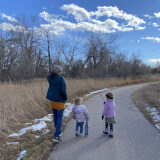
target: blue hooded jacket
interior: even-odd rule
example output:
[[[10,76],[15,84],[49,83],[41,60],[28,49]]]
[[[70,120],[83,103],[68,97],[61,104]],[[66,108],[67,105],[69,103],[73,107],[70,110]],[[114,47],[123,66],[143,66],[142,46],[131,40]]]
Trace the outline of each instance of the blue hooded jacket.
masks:
[[[47,78],[48,82],[49,82],[49,86],[46,98],[49,100],[56,102],[65,102],[67,100],[66,85],[65,81],[63,77],[58,75],[59,74],[55,74],[52,80],[51,81],[51,77],[50,74]]]

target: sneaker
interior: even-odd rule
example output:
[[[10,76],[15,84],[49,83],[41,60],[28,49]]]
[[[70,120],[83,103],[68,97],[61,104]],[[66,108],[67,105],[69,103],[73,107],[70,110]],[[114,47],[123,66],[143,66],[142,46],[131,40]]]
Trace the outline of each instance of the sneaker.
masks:
[[[113,138],[113,135],[109,134],[109,137],[112,138]]]
[[[58,137],[54,137],[52,140],[53,142],[60,143],[61,141],[62,140]]]
[[[79,136],[78,131],[77,133],[76,131],[75,136]]]
[[[85,136],[88,136],[88,133],[85,133]]]
[[[113,138],[113,131],[110,131],[109,137],[112,138]]]
[[[108,134],[108,128],[105,128],[103,132],[104,134]]]
[[[78,135],[81,137],[84,135],[81,133]]]
[[[104,134],[108,134],[108,132],[104,131],[103,132]]]

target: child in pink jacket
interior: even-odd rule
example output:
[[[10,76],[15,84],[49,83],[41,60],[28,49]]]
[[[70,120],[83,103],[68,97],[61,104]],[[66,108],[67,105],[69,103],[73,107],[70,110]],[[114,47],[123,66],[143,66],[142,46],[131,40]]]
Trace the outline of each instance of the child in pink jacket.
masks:
[[[117,123],[115,121],[115,111],[116,107],[115,103],[113,99],[114,98],[112,93],[110,92],[109,91],[106,95],[107,100],[106,101],[104,105],[104,109],[102,113],[102,120],[103,120],[105,116],[105,131],[104,129],[103,133],[108,134],[109,127],[108,127],[110,124],[110,130],[109,137],[112,138],[113,138],[113,124]]]

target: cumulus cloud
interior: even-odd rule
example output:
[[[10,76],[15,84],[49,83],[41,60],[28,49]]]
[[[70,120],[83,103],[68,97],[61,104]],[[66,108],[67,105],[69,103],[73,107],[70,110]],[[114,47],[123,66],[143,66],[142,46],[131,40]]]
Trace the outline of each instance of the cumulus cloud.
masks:
[[[149,62],[154,63],[160,62],[160,59],[149,59]]]
[[[155,13],[157,12],[154,13],[154,14],[156,18],[160,18],[160,12]]]
[[[152,23],[152,26],[157,27],[158,27],[160,26],[156,23]]]
[[[119,10],[115,5],[114,7],[112,6],[106,7],[108,6],[104,6],[102,7],[96,7],[99,9],[95,12],[93,12],[89,13],[93,16],[96,16],[98,18],[104,16],[111,17],[124,20],[128,22],[127,26],[128,26],[139,27],[137,26],[147,23],[144,20],[137,17],[131,14],[128,14],[122,10]]]
[[[74,4],[69,4],[71,5],[64,5],[60,8],[63,10],[67,11],[68,14],[72,14],[75,18],[78,22],[79,21],[90,20],[90,13],[86,10],[85,9],[78,6]]]
[[[44,11],[39,14],[41,18],[42,18],[47,22],[50,24],[41,24],[42,29],[43,28],[47,28],[54,29],[56,33],[57,34],[58,34],[66,30],[66,29],[84,31],[82,30],[96,32],[108,33],[112,33],[118,31],[126,32],[127,31],[131,31],[135,29],[137,30],[141,30],[145,29],[145,26],[143,26],[146,22],[142,19],[141,19],[136,16],[127,13],[121,10],[120,10],[115,6],[116,7],[108,6],[110,7],[105,6],[101,7],[97,7],[97,11],[90,11],[90,12],[85,9],[74,4],[69,4],[71,5],[63,5],[60,10],[66,11],[69,19],[68,21],[63,19],[65,17],[56,17],[56,16],[45,11]],[[71,18],[75,20],[71,22]],[[103,19],[106,18],[102,22],[102,17]],[[117,21],[120,20],[120,23]]]
[[[17,19],[13,17],[7,15],[3,13],[1,15],[2,19],[6,19],[5,18],[9,21],[13,22],[17,22]]]
[[[44,11],[40,13],[39,16],[44,19],[44,20],[48,22],[52,22],[54,20],[53,16],[54,17],[53,15],[48,13],[49,12]]]
[[[76,24],[72,23],[67,21],[59,20],[54,19],[52,23],[48,24],[41,24],[41,28],[44,29],[49,30],[51,33],[59,35],[57,34],[59,34],[67,29],[74,30],[75,30],[76,26]]]
[[[158,37],[142,37],[141,39],[151,40],[156,42],[159,43],[160,43],[160,38]]]

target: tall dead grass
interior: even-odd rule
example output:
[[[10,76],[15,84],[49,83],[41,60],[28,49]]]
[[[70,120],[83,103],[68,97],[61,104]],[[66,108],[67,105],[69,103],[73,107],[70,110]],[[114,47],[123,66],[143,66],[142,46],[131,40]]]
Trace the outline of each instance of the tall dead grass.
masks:
[[[136,105],[147,119],[149,119],[154,125],[155,123],[155,122],[153,118],[153,114],[152,116],[149,111],[146,109],[148,106],[152,108],[155,108],[160,112],[160,83],[154,83],[156,84],[151,84],[144,87],[135,92],[134,92],[132,96],[134,101]]]
[[[39,118],[51,112],[48,101],[46,99],[46,94],[48,87],[48,83],[46,79],[39,79],[28,82],[24,82],[20,84],[11,84],[13,83],[0,84],[0,137],[2,137],[17,130],[22,127],[22,125],[26,122],[28,122],[36,118]],[[66,79],[67,85],[68,98],[70,102],[74,97],[79,96],[81,96],[91,91],[99,89],[126,85],[130,85],[135,83],[139,83],[160,80],[160,76],[148,76],[146,77],[131,79],[132,78],[123,79],[119,79],[115,78],[109,79],[98,79],[100,80],[88,79],[83,80],[77,79]]]
[[[138,101],[143,101],[144,105],[143,103],[144,108],[146,108],[146,104],[150,106],[151,107],[157,108],[160,112],[160,93],[159,95],[160,91],[160,83],[154,83],[156,84],[151,84],[137,91],[136,94],[133,95],[137,97],[135,99],[136,101],[140,100]],[[136,100],[137,99],[139,100]]]

